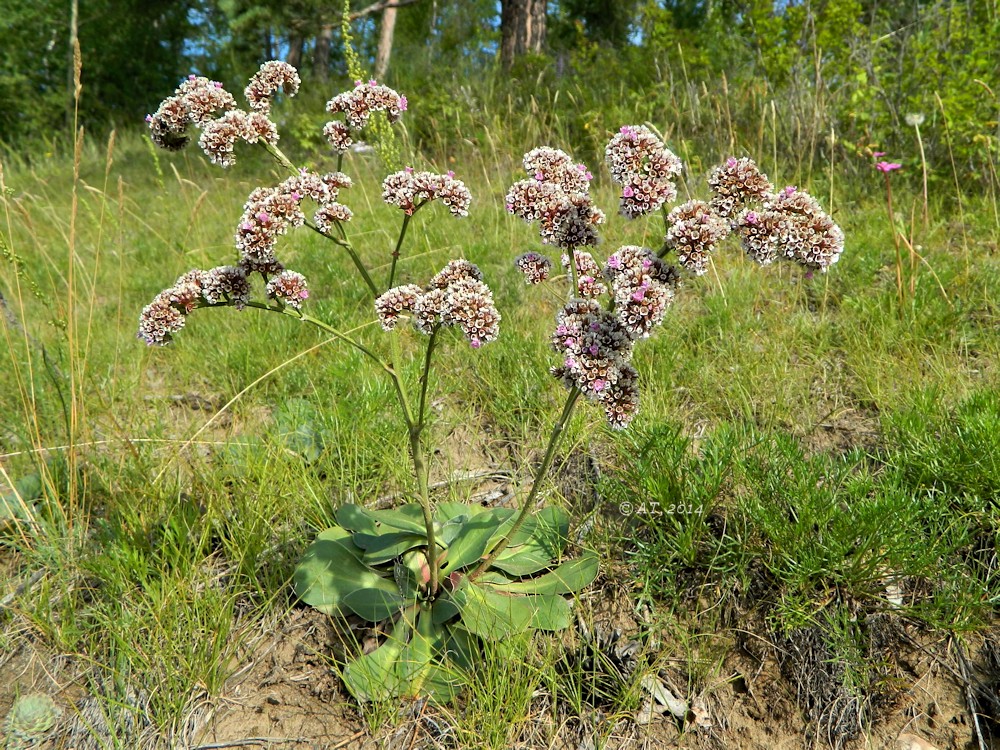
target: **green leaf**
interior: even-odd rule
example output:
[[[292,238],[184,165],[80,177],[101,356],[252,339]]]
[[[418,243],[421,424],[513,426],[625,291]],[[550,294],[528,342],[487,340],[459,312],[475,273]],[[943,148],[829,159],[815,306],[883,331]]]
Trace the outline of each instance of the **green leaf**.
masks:
[[[31,502],[43,496],[44,491],[41,476],[37,471],[20,478],[14,485],[13,489],[0,495],[0,528],[13,522],[30,520],[36,507]]]
[[[532,579],[497,584],[495,588],[500,591],[525,594],[564,594],[577,593],[590,584],[597,576],[599,565],[597,554],[589,553],[582,557],[562,564],[550,572]],[[486,583],[485,577],[479,580]]]
[[[494,563],[495,567],[512,575],[521,576],[534,574],[550,566],[553,560],[559,557],[568,539],[568,516],[562,509],[555,507],[546,507],[524,525],[514,537],[511,543]]]
[[[396,585],[391,583],[391,588],[381,587],[361,588],[347,594],[342,597],[341,603],[361,617],[370,622],[378,622],[387,619],[398,612],[403,606],[403,599]]]
[[[441,624],[451,619],[460,613],[459,607],[450,597],[440,596],[434,602],[432,606],[432,619],[435,624]]]
[[[523,598],[530,600],[535,611],[531,622],[531,626],[540,630],[557,631],[569,627],[572,617],[571,603],[559,595],[528,595]]]
[[[526,630],[530,627],[535,616],[536,608],[528,597],[520,596],[509,596],[490,591],[473,584],[467,584],[454,593],[453,598],[462,615],[462,625],[471,632],[482,637],[494,640],[502,639]]]
[[[396,532],[378,535],[357,532],[353,536],[353,541],[355,545],[365,550],[363,557],[364,561],[372,566],[394,559],[410,549],[426,544],[426,536],[409,532]]]
[[[513,522],[514,511],[506,508],[497,508],[474,516],[466,520],[458,534],[449,546],[448,559],[442,570],[445,575],[477,563],[482,557],[491,539],[495,538],[498,531],[509,529]]]
[[[381,510],[370,510],[354,504],[346,504],[337,510],[336,519],[338,524],[352,531],[375,535],[402,531],[422,534],[426,533],[422,510],[419,504],[410,504],[391,509]]]
[[[385,642],[371,653],[362,656],[348,664],[344,671],[343,678],[348,690],[360,701],[384,700],[398,695],[401,686],[398,668],[398,661],[405,647],[408,637],[412,631],[412,626],[406,617],[401,617],[395,624],[391,633]]]
[[[335,614],[341,611],[344,598],[349,594],[360,589],[376,589],[381,591],[398,593],[397,586],[363,563],[360,558],[361,551],[352,544],[350,532],[338,527],[333,527],[320,533],[308,549],[294,572],[294,584],[296,593],[301,600],[327,614]]]

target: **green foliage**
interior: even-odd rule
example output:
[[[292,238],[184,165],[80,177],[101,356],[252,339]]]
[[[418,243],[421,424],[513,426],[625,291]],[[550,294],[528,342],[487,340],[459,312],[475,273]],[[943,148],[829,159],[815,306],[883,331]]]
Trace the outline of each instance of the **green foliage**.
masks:
[[[345,683],[358,700],[379,700],[398,695],[412,696],[429,695],[440,702],[452,699],[475,662],[478,639],[500,641],[533,630],[562,630],[570,625],[570,606],[563,596],[583,590],[597,575],[597,557],[590,555],[552,567],[567,541],[567,516],[558,509],[548,508],[528,519],[493,565],[507,575],[491,572],[472,577],[482,558],[511,531],[516,511],[504,508],[489,509],[460,503],[440,503],[435,524],[439,568],[434,576],[429,568],[428,541],[421,505],[412,504],[389,510],[370,510],[348,503],[337,511],[337,525],[319,533],[295,571],[295,589],[301,600],[330,615],[352,613],[372,623],[386,622],[387,639],[376,649],[351,661],[344,672]]]

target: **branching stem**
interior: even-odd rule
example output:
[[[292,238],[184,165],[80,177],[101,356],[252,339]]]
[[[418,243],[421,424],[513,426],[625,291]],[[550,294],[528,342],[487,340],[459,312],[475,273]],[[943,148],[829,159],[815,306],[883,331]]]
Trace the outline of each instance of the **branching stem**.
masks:
[[[580,389],[574,385],[569,393],[560,418],[553,427],[544,458],[534,476],[531,489],[521,508],[517,517],[509,532],[469,576],[468,581],[474,581],[488,570],[499,556],[509,545],[512,539],[524,524],[530,515],[543,482],[551,466],[556,451],[581,393]]]

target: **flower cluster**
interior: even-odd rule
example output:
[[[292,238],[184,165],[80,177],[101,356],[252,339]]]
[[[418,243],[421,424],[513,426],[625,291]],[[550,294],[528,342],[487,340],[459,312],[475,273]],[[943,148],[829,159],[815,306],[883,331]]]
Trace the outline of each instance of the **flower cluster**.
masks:
[[[247,112],[238,108],[235,98],[222,88],[222,84],[204,77],[192,75],[182,82],[173,95],[164,100],[155,113],[146,117],[152,139],[156,145],[169,150],[181,150],[188,142],[187,128],[192,125],[202,130],[198,144],[214,164],[227,167],[234,163],[234,145],[238,139],[252,144],[260,141],[274,145],[278,139],[277,128],[268,117],[272,94],[281,86],[290,97],[296,93],[299,83],[299,76],[293,67],[283,62],[271,61],[263,64],[246,88],[245,94],[252,111]]]
[[[352,144],[351,130],[361,130],[374,112],[385,112],[390,123],[396,122],[407,108],[407,99],[394,90],[371,79],[367,84],[362,81],[356,81],[354,89],[337,95],[327,103],[327,112],[346,115],[344,121],[335,120],[327,123],[323,131],[334,150],[343,154]]]
[[[842,231],[822,209],[813,197],[791,185],[775,195],[768,196],[759,211],[745,211],[738,217],[737,232],[748,256],[764,266],[777,258],[786,258],[812,269],[826,270],[839,259],[844,247],[844,236]]]
[[[552,260],[534,250],[520,255],[515,260],[515,264],[517,268],[525,276],[525,283],[531,285],[538,284],[546,280],[549,276],[552,265]]]
[[[263,64],[259,70],[250,80],[244,91],[245,97],[252,110],[265,115],[269,114],[273,94],[280,88],[289,96],[295,96],[302,81],[296,69],[289,64],[281,61],[268,61]]]
[[[582,298],[594,298],[605,294],[608,290],[606,285],[599,280],[601,276],[601,268],[590,253],[576,250],[573,254],[575,258],[578,296]],[[570,266],[570,259],[568,254],[564,253],[561,258],[562,267],[568,270]]]
[[[351,217],[351,210],[337,202],[340,189],[352,186],[350,178],[340,172],[318,175],[302,169],[299,174],[289,178],[274,188],[256,188],[249,196],[235,236],[236,247],[241,256],[240,262],[247,270],[270,274],[279,273],[282,268],[274,253],[278,237],[286,233],[290,227],[304,225],[306,217],[300,205],[306,196],[320,205],[313,218],[319,230],[327,233],[335,221],[348,221]]]
[[[306,280],[302,274],[289,270],[283,270],[267,282],[266,291],[268,297],[279,300],[296,309],[301,309],[301,302],[309,296]]]
[[[673,180],[681,173],[683,166],[679,158],[665,146],[660,139],[645,126],[623,126],[607,145],[605,155],[613,180],[623,186],[620,202],[620,213],[627,218],[633,218],[658,210],[663,204],[675,200],[677,193]]]
[[[552,347],[563,357],[562,364],[552,368],[551,373],[568,387],[577,387],[585,396],[602,404],[610,424],[613,428],[622,429],[631,421],[638,409],[638,392],[634,370],[629,363],[632,357],[633,341],[618,317],[596,301],[575,299],[569,301],[557,316],[556,327],[551,340]]]
[[[725,162],[712,170],[707,179],[712,192],[711,207],[721,217],[729,219],[750,203],[764,201],[773,192],[773,186],[768,179],[759,169],[753,159],[729,157]]]
[[[424,171],[416,172],[410,167],[389,175],[384,179],[382,197],[387,204],[399,206],[408,215],[412,215],[422,204],[436,199],[441,201],[455,217],[467,216],[472,197],[463,181],[455,179],[453,171],[443,175]]]
[[[574,163],[569,155],[559,150],[545,147],[535,149],[525,155],[523,163],[531,179],[519,181],[510,187],[505,200],[507,211],[529,223],[539,221],[541,241],[568,250],[580,247],[597,245],[598,239],[596,226],[604,222],[605,214],[593,205],[589,193],[591,174],[584,165]]]
[[[221,266],[207,271],[199,270],[188,271],[176,280],[174,285],[160,292],[141,312],[137,336],[149,345],[164,345],[170,342],[173,334],[184,327],[185,316],[201,305],[232,304],[238,309],[242,309],[250,300],[250,286],[246,270],[240,266]]]
[[[456,326],[460,328],[472,347],[477,348],[496,339],[499,334],[500,315],[495,306],[491,290],[483,281],[483,276],[478,267],[466,260],[454,260],[432,278],[426,289],[413,284],[393,287],[375,300],[375,310],[382,328],[387,331],[393,330],[403,315],[410,315],[417,330],[429,335],[440,326]]]
[[[604,270],[605,276],[610,280],[615,313],[633,339],[646,338],[651,334],[653,328],[661,323],[668,307],[673,300],[678,278],[678,274],[675,268],[653,254],[651,250],[637,246],[623,246],[607,259]]]
[[[692,200],[673,209],[666,218],[668,226],[665,239],[666,246],[676,251],[679,265],[699,275],[706,273],[709,255],[717,244],[725,239],[730,233],[730,226],[707,202]]]

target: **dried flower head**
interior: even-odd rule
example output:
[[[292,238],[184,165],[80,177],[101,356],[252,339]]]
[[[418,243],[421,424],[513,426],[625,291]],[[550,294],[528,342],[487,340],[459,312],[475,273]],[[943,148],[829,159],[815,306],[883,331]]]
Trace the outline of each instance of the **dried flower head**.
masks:
[[[267,282],[266,291],[268,297],[278,300],[295,309],[301,309],[302,301],[309,297],[309,293],[305,277],[300,273],[289,270],[283,270]]]
[[[602,275],[601,269],[590,253],[582,251],[572,251],[576,262],[576,269],[578,296],[585,299],[601,296],[607,292],[607,286],[601,281]],[[565,253],[561,257],[561,263],[564,269],[569,270],[570,266],[570,255]]]
[[[655,326],[661,323],[667,309],[674,297],[674,290],[678,277],[675,269],[653,254],[651,250],[637,246],[623,246],[607,260],[603,273],[611,282],[611,291],[615,301],[614,311],[626,330],[633,339],[648,337]]]
[[[246,269],[241,266],[220,266],[203,272],[198,272],[203,297],[208,304],[219,304],[227,301],[232,302],[237,310],[242,310],[249,301],[251,289]]]
[[[621,367],[616,382],[602,393],[600,400],[610,427],[616,430],[623,430],[629,425],[638,412],[640,395],[638,383],[638,374],[633,366],[626,364]]]
[[[185,321],[185,314],[172,305],[168,295],[161,292],[152,302],[144,307],[140,315],[137,337],[143,340],[149,345],[164,345],[170,342],[172,335],[183,328]]]
[[[607,145],[605,155],[613,179],[623,186],[620,207],[621,214],[628,218],[633,218],[659,209],[663,203],[671,201],[676,197],[676,188],[673,181],[681,173],[683,166],[679,158],[669,150],[655,134],[645,126],[623,126]]]
[[[705,273],[709,255],[714,249],[715,245],[725,239],[730,233],[729,224],[723,219],[706,202],[693,200],[674,208],[667,216],[668,229],[665,237],[667,246],[677,251],[678,264],[698,275]]]
[[[289,98],[297,93],[301,80],[296,69],[286,62],[272,60],[262,64],[258,71],[250,80],[244,92],[245,98],[252,109],[265,115],[269,114],[272,96],[280,87]]]
[[[566,193],[587,193],[593,176],[584,164],[576,164],[570,155],[560,150],[549,147],[538,147],[523,156],[523,165],[527,173],[539,182],[547,182],[556,184]]]
[[[417,302],[423,294],[423,290],[415,284],[407,284],[390,289],[375,300],[376,315],[383,330],[390,331],[394,329],[400,317],[406,313],[411,313],[415,310]]]
[[[730,157],[722,164],[713,169],[707,179],[714,194],[710,203],[713,210],[722,217],[728,219],[752,203],[766,200],[773,190],[773,186],[752,159]]]
[[[361,130],[367,123],[373,113],[379,111],[385,112],[390,123],[396,122],[407,107],[406,98],[387,86],[381,85],[374,81],[365,82],[357,81],[354,90],[340,93],[327,103],[327,112],[345,114],[345,122],[330,121],[324,129],[324,134],[337,152],[344,152],[351,144],[350,130]]]
[[[199,146],[212,162],[223,167],[228,167],[235,163],[234,146],[237,140],[246,136],[248,129],[246,114],[239,110],[232,110],[220,117],[205,124],[199,139]]]
[[[552,265],[552,260],[534,250],[520,255],[515,260],[515,264],[518,269],[525,277],[525,283],[531,285],[537,284],[546,280],[549,276]]]
[[[451,173],[441,175],[423,171],[417,173],[410,168],[389,175],[384,179],[382,197],[387,204],[399,206],[408,215],[412,215],[422,204],[439,198],[454,216],[463,217],[468,215],[468,209],[471,203],[471,194],[461,180],[455,179]]]
[[[486,284],[474,278],[464,278],[450,283],[445,289],[445,301],[442,321],[443,325],[454,325],[460,328],[472,347],[478,349],[484,344],[496,340],[499,334],[500,315],[495,306],[492,293]]]
[[[789,186],[766,201],[760,211],[748,211],[741,214],[737,221],[737,233],[748,256],[764,266],[781,256],[813,269],[825,270],[839,259],[844,243],[843,233],[812,196]]]
[[[478,266],[465,259],[456,259],[448,262],[448,264],[432,278],[429,284],[430,288],[444,289],[460,281],[469,280],[482,281],[484,277]]]
[[[584,300],[574,299],[569,301],[557,316],[556,327],[551,339],[552,346],[563,358],[561,365],[553,369],[553,374],[565,383],[579,387],[582,393],[591,398],[596,398],[617,381],[622,367],[632,358],[632,340],[617,317],[594,300]]]

